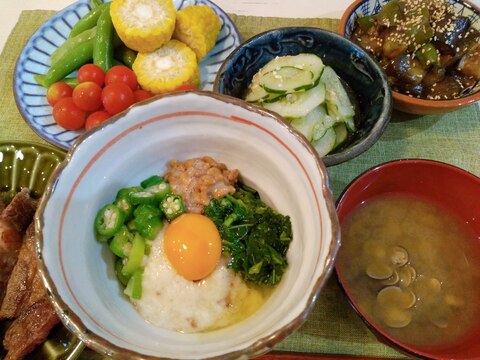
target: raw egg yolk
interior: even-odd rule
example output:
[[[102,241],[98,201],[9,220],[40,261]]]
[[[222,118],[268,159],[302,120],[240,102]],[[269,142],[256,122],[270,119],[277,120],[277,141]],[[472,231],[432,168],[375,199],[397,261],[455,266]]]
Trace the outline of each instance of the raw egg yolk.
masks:
[[[164,250],[168,259],[178,274],[189,280],[194,281],[202,279],[208,276],[216,267],[221,255],[222,248],[220,235],[213,221],[204,215],[188,213],[180,216],[171,222],[166,228],[164,238]]]

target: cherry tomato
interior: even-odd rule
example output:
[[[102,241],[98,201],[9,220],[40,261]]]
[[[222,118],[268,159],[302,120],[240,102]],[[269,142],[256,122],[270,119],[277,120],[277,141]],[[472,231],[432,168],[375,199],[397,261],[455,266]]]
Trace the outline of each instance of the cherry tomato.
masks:
[[[105,84],[108,85],[113,83],[120,82],[127,84],[133,91],[137,89],[138,85],[137,78],[135,74],[131,69],[126,66],[120,65],[116,65],[108,70],[105,76]]]
[[[135,98],[133,92],[129,86],[124,83],[118,82],[106,85],[102,91],[102,95],[101,96],[103,105],[106,111],[112,115],[114,115],[126,109],[130,106],[135,102]]]
[[[75,105],[72,97],[67,97],[59,100],[54,106],[52,115],[57,124],[64,128],[68,130],[76,130],[80,129],[84,126],[86,119],[87,114],[86,111],[82,110]]]
[[[97,111],[92,113],[87,117],[85,125],[85,129],[88,130],[104,122],[110,118],[111,116],[107,111],[101,110],[103,111]]]
[[[190,85],[182,85],[180,86],[173,91],[177,92],[178,90],[178,92],[183,91],[194,90],[198,89],[194,86]]]
[[[83,82],[76,86],[72,93],[72,97],[74,102],[76,106],[85,111],[89,111],[89,112],[98,110],[102,105],[101,95],[102,93],[102,88],[98,84],[94,82],[89,81],[87,82]]]
[[[137,102],[145,100],[153,96],[153,94],[146,90],[142,89],[138,89],[134,91],[135,102]]]
[[[97,83],[99,86],[103,86],[105,79],[105,74],[102,68],[101,69],[98,65],[92,64],[85,64],[79,68],[77,76],[79,83],[90,81]]]
[[[63,82],[56,82],[51,85],[48,89],[46,95],[48,103],[52,106],[53,106],[61,99],[67,97],[71,97],[72,95],[73,89],[67,84]]]

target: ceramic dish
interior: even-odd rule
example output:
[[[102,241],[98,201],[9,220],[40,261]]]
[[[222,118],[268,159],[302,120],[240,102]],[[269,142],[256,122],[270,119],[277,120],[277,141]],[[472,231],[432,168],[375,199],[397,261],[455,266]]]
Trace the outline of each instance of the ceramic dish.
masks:
[[[73,143],[83,131],[68,131],[57,125],[52,116],[52,108],[46,100],[46,89],[36,83],[33,77],[36,74],[45,74],[49,67],[49,57],[67,38],[71,28],[79,19],[90,10],[90,0],[80,0],[56,14],[42,25],[32,36],[23,48],[17,61],[14,73],[14,94],[18,109],[27,123],[38,135],[51,144],[58,146],[64,149],[69,149]],[[225,12],[216,5],[208,0],[173,0],[177,9],[191,5],[204,4],[210,6],[221,19],[222,27],[215,46],[206,58],[200,63],[201,77],[200,89],[207,90],[212,89],[215,76],[221,64],[231,51],[240,44],[240,35],[234,24]]]
[[[39,198],[43,193],[52,174],[65,157],[65,153],[57,149],[52,147],[34,143],[20,142],[0,142],[0,199],[8,202],[21,188],[26,187],[31,188],[33,198]],[[79,355],[78,348],[83,348],[83,344],[63,326],[59,325],[52,330],[48,339],[44,344],[37,347],[26,359],[31,360],[41,359],[56,360],[62,359],[67,360],[75,359]],[[1,346],[2,342],[4,322],[0,321],[0,358],[4,357],[4,350]]]
[[[356,130],[348,136],[346,141],[322,158],[323,162],[328,166],[336,165],[349,160],[361,154],[373,145],[382,135],[390,119],[392,108],[391,92],[385,74],[378,64],[362,49],[347,39],[329,31],[311,27],[286,27],[270,30],[257,35],[248,40],[230,54],[220,69],[215,81],[215,91],[228,95],[243,99],[254,75],[267,63],[277,56],[292,55],[303,53],[312,53],[318,55],[326,65],[331,66],[346,86],[355,108],[355,120]]]
[[[178,358],[244,358],[256,356],[268,351],[277,343],[293,332],[305,321],[330,273],[339,244],[338,225],[326,169],[312,147],[280,118],[237,99],[209,92],[188,92],[164,95],[134,106],[117,117],[86,134],[74,145],[60,169],[52,179],[36,215],[38,247],[41,252],[42,272],[62,321],[89,347],[102,354],[131,359]],[[287,255],[288,267],[280,282],[259,309],[246,319],[220,329],[193,333],[184,333],[155,326],[143,319],[124,295],[113,272],[113,258],[95,238],[92,224],[99,208],[113,199],[118,189],[135,184],[154,174],[163,175],[168,161],[174,159],[183,160],[208,155],[232,168],[239,169],[244,183],[258,190],[262,199],[281,213],[291,217],[293,237]],[[178,284],[170,276],[163,285]]]
[[[409,113],[416,114],[428,114],[443,113],[456,110],[480,101],[480,82],[477,82],[476,86],[462,97],[457,99],[449,100],[430,100],[415,98],[392,90],[393,104],[395,109]],[[347,8],[342,17],[339,25],[338,32],[347,38],[350,38],[355,26],[357,18],[363,16],[376,14],[383,5],[389,2],[389,0],[356,0]],[[469,17],[473,28],[480,30],[480,9],[468,1],[452,0],[445,0],[453,6],[454,12],[458,15]]]
[[[475,254],[479,252],[480,220],[478,216],[480,205],[476,200],[480,195],[480,178],[460,168],[442,162],[420,159],[406,159],[383,163],[364,172],[348,185],[337,201],[337,210],[342,229],[345,234],[352,228],[344,227],[360,207],[389,196],[401,196],[416,200],[420,199],[443,210],[443,217],[453,216],[468,232],[468,247],[451,235],[447,242],[454,242],[454,246],[450,248],[441,243],[440,236],[430,236],[428,227],[440,229],[439,222],[435,223],[434,211],[430,211],[427,216],[419,216],[409,223],[410,229],[419,228],[422,235],[409,242],[403,243],[405,249],[410,250],[408,264],[397,268],[401,275],[404,268],[417,269],[411,277],[411,283],[404,277],[398,282],[382,283],[382,290],[389,286],[416,291],[415,304],[407,310],[412,314],[412,322],[402,329],[385,326],[384,318],[376,316],[382,311],[382,304],[375,303],[374,312],[369,310],[367,296],[355,296],[361,293],[353,289],[351,278],[352,270],[364,262],[361,253],[370,252],[370,264],[381,255],[369,242],[374,238],[379,243],[378,233],[391,242],[397,234],[402,240],[411,236],[400,224],[409,216],[383,208],[382,214],[394,214],[394,225],[387,230],[373,220],[368,222],[372,225],[361,226],[361,233],[368,234],[366,238],[359,236],[342,238],[342,247],[336,260],[335,268],[340,282],[351,304],[373,333],[382,341],[411,357],[423,359],[480,359],[480,353],[480,323],[476,315],[480,312],[479,295],[468,297],[465,287],[458,291],[451,276],[444,274],[451,271],[467,286],[477,287],[479,259]],[[420,313],[427,302],[442,304],[442,295],[446,299],[454,293],[460,293],[463,303],[450,302],[445,322],[438,325]],[[438,276],[439,286],[431,292],[439,297],[428,300],[425,292],[421,293],[417,286],[427,276]],[[363,272],[356,278],[364,289],[377,289],[378,284]],[[429,253],[441,259],[441,266],[437,268],[424,265],[422,261],[429,258]],[[427,341],[407,336],[407,331],[414,335],[422,325],[422,335],[431,334],[431,339]],[[473,321],[468,324],[466,319],[459,320],[459,312],[469,314]],[[462,255],[465,260],[469,259],[469,265],[458,270],[458,265],[462,263]],[[407,213],[415,213],[415,205],[411,202]],[[388,215],[381,220],[385,224],[389,224]],[[455,257],[446,255],[446,251],[451,252]],[[452,227],[458,234],[462,231]],[[464,249],[470,249],[465,256]],[[355,259],[349,257],[354,252]],[[402,207],[397,203],[396,210]],[[407,330],[402,333],[396,331]]]

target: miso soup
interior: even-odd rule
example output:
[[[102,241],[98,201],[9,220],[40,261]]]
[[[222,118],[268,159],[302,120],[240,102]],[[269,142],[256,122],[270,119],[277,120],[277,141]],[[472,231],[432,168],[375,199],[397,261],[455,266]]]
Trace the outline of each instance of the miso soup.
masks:
[[[424,200],[404,195],[396,194],[376,198],[363,204],[353,211],[342,225],[342,245],[337,259],[343,283],[368,319],[388,334],[407,344],[428,347],[454,342],[466,334],[478,319],[480,306],[480,283],[480,243],[474,245],[477,238],[469,228],[446,210]]]

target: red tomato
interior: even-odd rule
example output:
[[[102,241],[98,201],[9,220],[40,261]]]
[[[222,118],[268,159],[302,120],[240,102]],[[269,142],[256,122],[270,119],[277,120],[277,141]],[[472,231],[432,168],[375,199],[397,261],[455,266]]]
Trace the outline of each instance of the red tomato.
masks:
[[[87,82],[83,82],[77,85],[73,91],[72,97],[74,102],[76,106],[85,111],[89,111],[89,112],[98,110],[102,105],[101,95],[102,93],[102,88],[98,84],[94,82],[89,81]]]
[[[138,85],[137,78],[135,74],[131,69],[126,66],[120,65],[116,65],[108,70],[105,76],[105,84],[108,85],[113,83],[120,82],[127,84],[133,91],[137,89]]]
[[[88,130],[104,122],[110,118],[111,116],[108,112],[101,110],[103,111],[97,111],[92,113],[87,117],[85,125],[85,129]]]
[[[47,91],[47,95],[46,95],[48,103],[52,106],[53,106],[61,99],[67,97],[71,97],[72,95],[73,89],[67,84],[63,82],[56,82],[49,87]]]
[[[79,83],[90,81],[94,82],[100,86],[103,86],[105,79],[105,74],[102,68],[101,69],[98,65],[92,64],[85,64],[79,68],[77,76]]]
[[[124,83],[118,82],[107,85],[102,91],[102,96],[101,96],[103,105],[107,112],[114,115],[126,109],[130,106],[135,102],[135,98],[133,92],[129,86]]]
[[[52,114],[57,124],[64,128],[68,130],[77,130],[83,128],[85,123],[87,114],[86,111],[82,110],[75,105],[72,97],[67,97],[62,99],[61,99],[54,105]]]
[[[140,89],[138,89],[134,91],[135,102],[137,102],[145,100],[153,96],[153,94],[146,90]]]
[[[180,86],[173,91],[180,91],[178,92],[183,91],[194,90],[198,89],[194,86],[190,85],[182,85]]]

